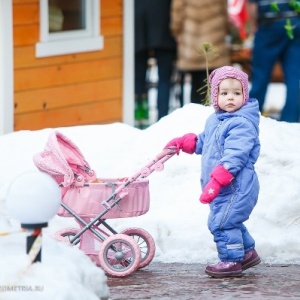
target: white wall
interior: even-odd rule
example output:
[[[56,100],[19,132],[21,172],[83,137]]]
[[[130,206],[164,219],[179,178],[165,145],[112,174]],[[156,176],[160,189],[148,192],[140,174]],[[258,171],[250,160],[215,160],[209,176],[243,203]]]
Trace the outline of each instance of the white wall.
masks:
[[[13,100],[13,41],[12,18],[12,0],[0,0],[0,135],[8,133],[13,132],[13,118],[14,114],[13,107],[14,107]]]
[[[123,27],[124,31],[123,36],[123,99],[123,122],[130,125],[134,126],[134,0],[127,0],[123,2],[124,21]],[[138,1],[144,1],[140,0]]]

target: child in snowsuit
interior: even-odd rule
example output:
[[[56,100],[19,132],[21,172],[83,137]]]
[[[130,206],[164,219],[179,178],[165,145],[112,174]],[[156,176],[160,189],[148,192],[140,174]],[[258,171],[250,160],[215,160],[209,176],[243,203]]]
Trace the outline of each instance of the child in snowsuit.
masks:
[[[260,115],[258,101],[254,99],[249,99],[248,92],[248,76],[240,70],[229,66],[224,66],[213,71],[209,78],[211,90],[211,98],[215,111],[206,121],[204,132],[198,135],[190,133],[170,141],[165,148],[176,146],[177,154],[181,150],[190,154],[194,153],[202,155],[201,180],[202,192],[199,202],[210,205],[210,213],[208,219],[208,227],[214,238],[216,245],[220,262],[214,265],[207,266],[205,272],[213,277],[241,276],[243,271],[260,263],[260,259],[255,249],[255,242],[243,223],[248,219],[258,199],[259,183],[254,167],[260,152],[259,129],[259,121]]]

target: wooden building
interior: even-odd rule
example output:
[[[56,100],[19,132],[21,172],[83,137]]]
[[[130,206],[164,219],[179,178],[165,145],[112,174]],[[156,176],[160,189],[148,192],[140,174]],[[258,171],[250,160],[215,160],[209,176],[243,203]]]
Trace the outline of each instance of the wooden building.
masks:
[[[0,134],[21,130],[35,130],[44,128],[91,124],[101,124],[115,122],[133,123],[133,0],[67,0],[1,0],[0,13],[0,63],[3,67],[0,73]]]

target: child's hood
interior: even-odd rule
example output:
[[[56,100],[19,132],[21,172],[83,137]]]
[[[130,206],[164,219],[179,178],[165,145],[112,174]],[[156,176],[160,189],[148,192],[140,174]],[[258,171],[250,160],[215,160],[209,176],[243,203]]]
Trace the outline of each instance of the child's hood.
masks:
[[[250,121],[254,126],[256,129],[258,133],[259,131],[259,124],[260,118],[259,105],[257,100],[253,98],[250,98],[245,105],[235,112],[230,112],[218,111],[217,110],[216,115],[219,120],[223,120],[234,117],[243,117]]]

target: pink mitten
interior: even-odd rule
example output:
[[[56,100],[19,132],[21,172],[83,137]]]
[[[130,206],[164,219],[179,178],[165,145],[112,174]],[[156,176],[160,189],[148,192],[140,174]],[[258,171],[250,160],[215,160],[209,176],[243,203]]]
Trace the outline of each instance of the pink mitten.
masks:
[[[230,172],[221,165],[219,165],[212,170],[211,174],[211,178],[205,187],[200,197],[200,202],[206,204],[211,203],[218,195],[220,191],[221,187],[224,187],[230,184],[234,177],[233,176]]]
[[[178,155],[180,150],[189,154],[193,154],[195,152],[197,140],[197,135],[192,133],[187,133],[189,134],[186,134],[181,137],[172,139],[164,148],[165,149],[174,146],[176,147],[177,153]]]

